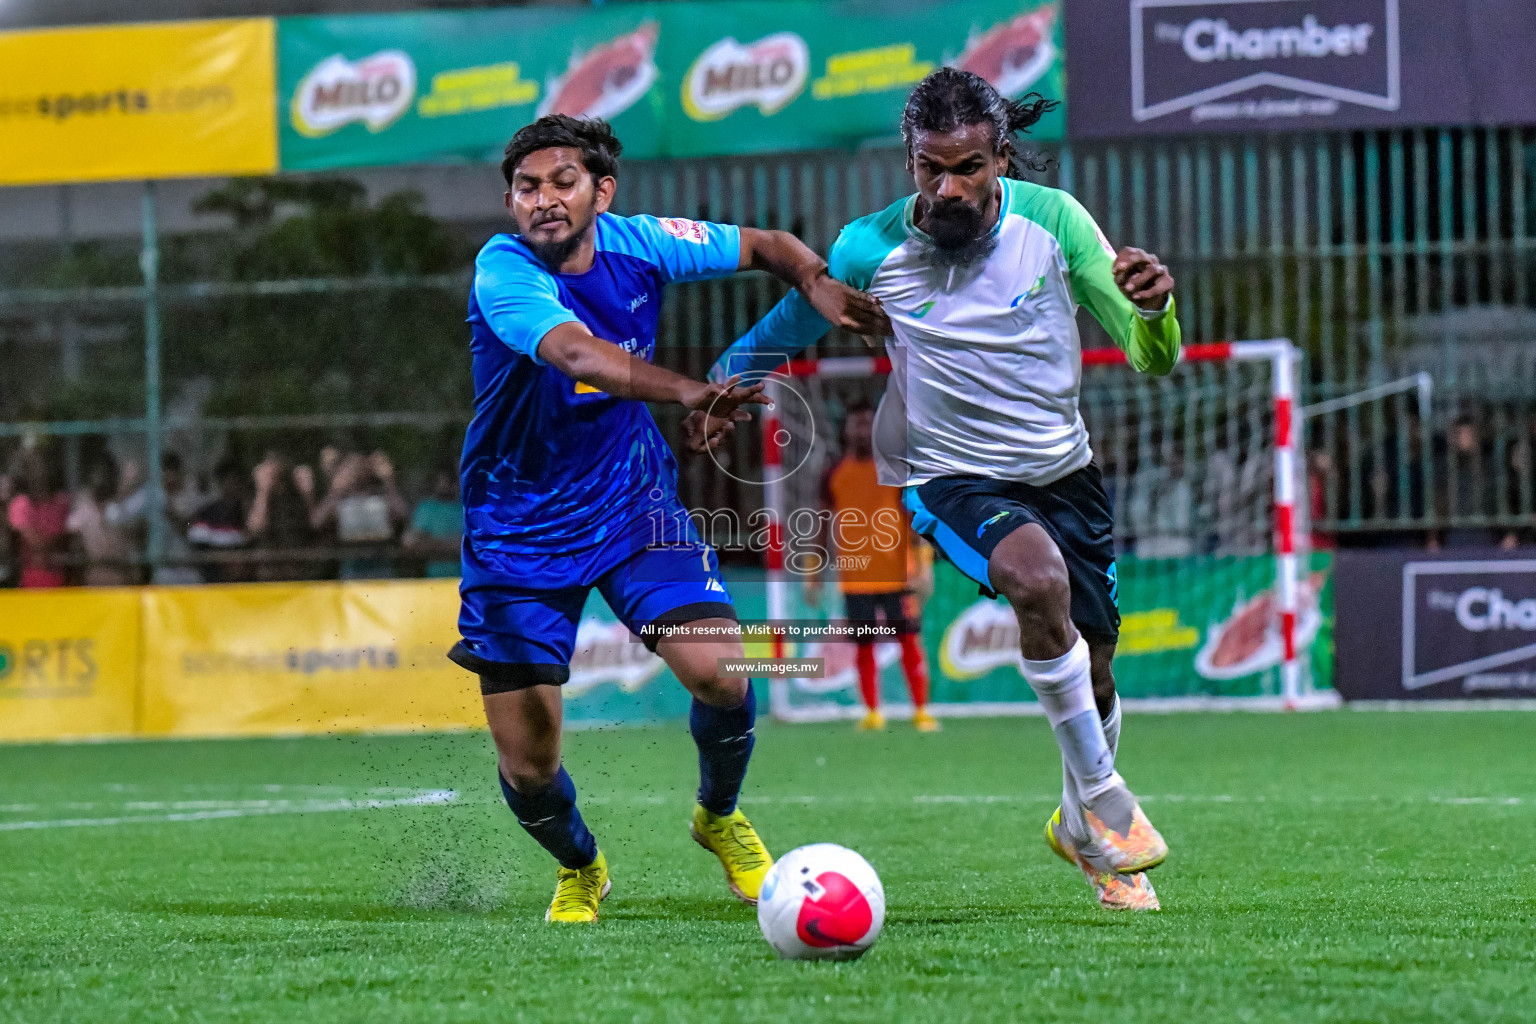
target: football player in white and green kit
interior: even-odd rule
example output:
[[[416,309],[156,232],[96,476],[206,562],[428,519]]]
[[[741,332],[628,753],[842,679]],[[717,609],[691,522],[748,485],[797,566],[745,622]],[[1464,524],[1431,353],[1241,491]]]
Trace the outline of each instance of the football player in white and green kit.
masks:
[[[1121,722],[1111,667],[1119,626],[1111,512],[1078,407],[1081,367],[1076,310],[1086,305],[1139,371],[1166,375],[1177,360],[1180,342],[1169,273],[1154,256],[1137,249],[1114,250],[1082,205],[1063,191],[1018,180],[1014,133],[1036,123],[1047,101],[1012,102],[975,74],[947,67],[931,74],[912,92],[903,115],[902,132],[918,193],[846,226],[828,256],[832,276],[879,299],[891,323],[891,376],[875,420],[875,454],[881,484],[900,486],[915,526],[990,596],[1008,599],[1020,623],[1024,675],[1041,703],[1064,756],[1064,801],[1045,829],[1051,849],[1084,871],[1104,907],[1157,910],[1157,898],[1144,872],[1162,863],[1168,849],[1113,766]],[[716,375],[766,372],[826,333],[829,323],[793,292],[716,362]]]

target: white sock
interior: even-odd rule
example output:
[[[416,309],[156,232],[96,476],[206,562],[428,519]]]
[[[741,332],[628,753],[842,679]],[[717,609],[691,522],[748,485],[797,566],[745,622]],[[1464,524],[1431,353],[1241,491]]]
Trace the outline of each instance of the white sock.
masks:
[[[1064,758],[1063,765],[1062,823],[1067,836],[1079,844],[1086,842],[1088,833],[1085,827],[1081,803],[1076,786]],[[1109,716],[1101,721],[1107,745],[1112,758],[1117,758],[1122,718],[1120,701],[1116,694]]]
[[[1118,756],[1118,745],[1120,737],[1122,720],[1121,703],[1116,693],[1110,713],[1103,721],[1103,725],[1106,741],[1111,751],[1112,756]]]
[[[1124,783],[1114,771],[1112,755],[1093,699],[1088,646],[1080,636],[1071,649],[1059,658],[1043,661],[1023,660],[1024,675],[1037,697],[1056,737],[1069,773],[1083,799],[1090,800],[1112,786]]]

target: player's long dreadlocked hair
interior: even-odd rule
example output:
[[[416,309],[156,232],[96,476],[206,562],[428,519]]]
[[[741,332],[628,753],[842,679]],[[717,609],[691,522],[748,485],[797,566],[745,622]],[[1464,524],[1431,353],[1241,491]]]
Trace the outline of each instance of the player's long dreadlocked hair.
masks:
[[[1059,103],[1032,92],[1017,100],[1009,100],[983,78],[971,72],[945,66],[933,72],[920,82],[909,97],[901,119],[901,134],[910,157],[915,131],[949,132],[970,124],[991,124],[996,152],[1007,152],[1009,160],[1009,176],[1020,179],[1029,171],[1043,171],[1047,167],[1044,159],[1020,147],[1014,135],[1031,127]]]

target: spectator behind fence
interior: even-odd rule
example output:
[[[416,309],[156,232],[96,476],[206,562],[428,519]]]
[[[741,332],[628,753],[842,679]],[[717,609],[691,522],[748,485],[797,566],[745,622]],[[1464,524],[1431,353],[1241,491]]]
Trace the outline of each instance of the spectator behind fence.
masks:
[[[393,464],[383,452],[377,451],[367,457],[355,453],[345,456],[337,467],[326,496],[314,509],[310,522],[314,530],[330,532],[342,548],[378,548],[391,543],[410,512],[395,483]],[[341,558],[339,578],[353,580],[390,578],[394,573],[393,561],[386,555],[358,553]]]
[[[249,542],[246,526],[248,516],[245,489],[246,474],[238,462],[227,458],[217,466],[215,472],[216,496],[197,512],[188,530],[188,539],[195,548],[212,551],[230,552],[246,547]],[[204,577],[211,582],[236,582],[251,579],[248,563],[223,562],[210,565]]]
[[[1451,429],[1447,458],[1446,491],[1443,501],[1442,514],[1454,519],[1460,517],[1487,517],[1493,510],[1493,490],[1485,462],[1485,453],[1477,422],[1472,416],[1464,414],[1456,419]],[[1499,533],[1491,528],[1467,525],[1453,525],[1444,532],[1440,542],[1447,548],[1484,547],[1496,545],[1501,538]]]
[[[161,458],[162,486],[166,496],[165,509],[167,516],[178,525],[179,531],[184,533],[192,518],[213,496],[200,488],[194,475],[186,472],[181,457],[175,451],[165,451]],[[116,504],[120,525],[140,524],[144,522],[149,500],[149,487],[139,464],[132,460],[126,460],[123,465],[122,497]]]
[[[90,465],[85,485],[75,496],[65,525],[85,563],[80,582],[87,586],[121,586],[136,582],[136,573],[130,563],[133,553],[132,545],[125,529],[109,520],[106,513],[118,491],[118,469],[110,457],[103,457]]]
[[[1517,436],[1510,446],[1508,456],[1509,475],[1507,483],[1507,509],[1513,513],[1521,515],[1526,521],[1525,525],[1504,531],[1500,541],[1500,547],[1509,550],[1536,542],[1536,527],[1531,523],[1536,514],[1532,509],[1532,502],[1536,500],[1536,480],[1533,476],[1533,451],[1532,440],[1529,435]]]
[[[404,545],[408,551],[430,557],[424,570],[428,578],[458,578],[462,567],[459,558],[465,516],[458,494],[458,476],[455,470],[445,467],[434,473],[432,493],[416,504],[410,527],[404,538]]]
[[[317,462],[320,473],[320,482],[324,483],[325,493],[331,493],[336,476],[344,461],[343,451],[335,445],[325,445],[319,452]]]
[[[1336,538],[1332,532],[1318,529],[1317,523],[1329,517],[1329,495],[1336,493],[1338,482],[1334,461],[1331,451],[1324,447],[1315,447],[1307,455],[1307,476],[1309,507],[1310,539],[1312,550],[1333,550],[1336,546]]]
[[[313,535],[310,517],[314,510],[314,471],[307,465],[293,466],[277,452],[268,452],[265,458],[252,472],[255,492],[246,521],[247,532],[257,547],[270,551],[298,552],[311,546]],[[317,577],[318,563],[298,558],[279,558],[272,560],[263,559],[256,564],[255,577],[261,581],[295,581]]]
[[[8,515],[0,514],[0,589],[16,587],[17,583],[17,569],[16,565],[17,541],[8,521]],[[10,474],[0,469],[0,512],[7,510],[12,499],[15,495],[14,486]]]
[[[1139,559],[1186,558],[1195,552],[1194,523],[1197,496],[1185,472],[1183,457],[1177,453],[1164,464],[1143,465],[1132,480],[1126,518],[1135,525],[1135,554]]]
[[[151,582],[166,585],[188,585],[202,582],[202,574],[190,562],[192,551],[186,536],[192,517],[210,498],[198,488],[193,476],[185,472],[180,455],[168,450],[161,458],[162,482],[165,500],[162,510],[163,562],[152,571]],[[106,522],[127,531],[131,543],[142,550],[147,544],[150,488],[138,463],[128,460],[123,463],[120,499],[107,505],[104,512]]]
[[[65,573],[58,560],[67,545],[66,524],[70,508],[70,496],[59,487],[57,473],[37,450],[33,449],[22,454],[19,467],[20,492],[7,505],[7,519],[18,540],[19,585],[24,588],[59,587],[65,585]]]
[[[1364,458],[1355,471],[1359,476],[1352,481],[1350,472],[1335,470],[1339,490],[1337,512],[1341,518],[1350,518],[1352,508],[1369,524],[1384,519],[1407,519],[1420,524],[1432,519],[1436,513],[1429,493],[1425,459],[1426,447],[1422,424],[1417,416],[1409,414],[1405,422],[1364,453]],[[1439,537],[1437,531],[1381,526],[1375,529],[1353,531],[1346,536],[1351,547],[1438,547]],[[1443,464],[1444,451],[1437,445],[1434,457],[1435,465]],[[1351,489],[1354,485],[1361,487],[1357,505]]]

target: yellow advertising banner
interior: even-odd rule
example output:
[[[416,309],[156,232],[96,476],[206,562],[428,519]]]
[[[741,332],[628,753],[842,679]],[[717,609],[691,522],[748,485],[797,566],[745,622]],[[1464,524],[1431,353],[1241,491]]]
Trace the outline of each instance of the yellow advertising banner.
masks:
[[[217,175],[271,173],[277,168],[277,130],[275,92],[275,22],[271,19],[237,19],[58,29],[0,34],[0,185]]]
[[[141,731],[144,735],[209,736],[483,727],[484,719],[476,678],[448,661],[445,655],[457,639],[457,580],[366,583],[147,588],[143,593],[145,635]]]
[[[141,616],[139,591],[133,589],[0,591],[0,742],[131,735],[134,731],[140,666]]]

